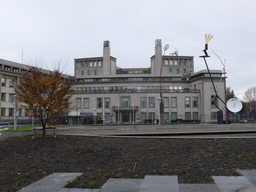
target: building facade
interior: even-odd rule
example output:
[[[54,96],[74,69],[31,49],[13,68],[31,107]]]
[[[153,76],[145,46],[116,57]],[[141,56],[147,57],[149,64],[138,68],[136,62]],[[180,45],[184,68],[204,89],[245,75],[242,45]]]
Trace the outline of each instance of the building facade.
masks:
[[[103,46],[103,57],[83,58],[75,59],[74,66],[74,77],[71,81],[72,85],[72,96],[71,101],[75,110],[70,113],[70,124],[77,123],[88,123],[88,117],[92,117],[102,121],[102,123],[129,123],[154,122],[159,119],[160,112],[159,108],[160,86],[160,71],[162,66],[161,88],[163,97],[164,107],[164,117],[166,124],[176,120],[197,121],[205,123],[217,120],[217,109],[213,102],[221,109],[226,106],[215,97],[215,93],[207,70],[194,72],[194,61],[193,56],[162,55],[162,44],[160,39],[155,40],[155,54],[151,58],[150,64],[149,68],[121,68],[116,66],[116,58],[110,55],[110,41],[104,41]],[[218,70],[211,70],[211,75],[219,96],[224,100],[225,98],[224,78],[222,78],[222,71]],[[225,115],[225,109],[224,112],[223,118]],[[76,117],[72,119],[71,116]]]
[[[71,99],[73,110],[66,116],[68,124],[83,124],[99,122],[104,123],[117,123],[115,124],[130,123],[155,122],[159,119],[160,108],[159,106],[160,100],[160,71],[162,66],[161,88],[163,97],[164,107],[164,115],[165,123],[178,120],[195,121],[205,123],[217,120],[217,109],[213,103],[217,104],[220,109],[224,109],[224,104],[219,101],[215,96],[214,90],[207,70],[194,72],[194,61],[193,56],[178,56],[178,54],[166,55],[162,55],[162,44],[160,39],[155,40],[155,54],[150,59],[150,66],[147,68],[119,68],[116,63],[116,58],[110,55],[110,41],[104,41],[103,46],[103,57],[81,58],[74,60],[74,76],[62,75],[67,80],[69,80],[72,86]],[[18,84],[22,74],[29,71],[29,66],[22,64],[0,59],[0,73],[1,83],[0,88],[1,96],[0,105],[1,111],[0,122],[13,122],[15,117],[20,122],[32,120],[28,110],[20,108],[15,99],[15,89]],[[225,96],[224,79],[220,70],[211,70],[211,75],[219,96],[224,100]],[[44,70],[46,74],[50,71]],[[225,117],[225,109],[224,113],[223,117]]]

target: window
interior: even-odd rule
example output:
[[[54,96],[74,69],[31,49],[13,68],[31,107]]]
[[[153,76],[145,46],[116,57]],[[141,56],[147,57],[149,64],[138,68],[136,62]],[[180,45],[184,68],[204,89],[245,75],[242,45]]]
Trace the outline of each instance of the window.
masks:
[[[14,79],[10,79],[9,82],[9,87],[14,87]]]
[[[171,120],[176,120],[177,118],[177,112],[172,112],[171,115]]]
[[[122,97],[122,106],[124,107],[129,106],[129,97]]]
[[[84,71],[82,69],[81,74],[81,76],[84,76]]]
[[[92,67],[92,61],[89,62],[90,67]]]
[[[186,73],[186,69],[185,68],[183,72]]]
[[[1,101],[6,101],[6,93],[1,93]]]
[[[89,69],[87,73],[89,77],[90,74],[90,70]]]
[[[166,112],[164,114],[164,120],[167,121],[169,120],[169,114],[170,113]]]
[[[165,65],[168,65],[169,63],[168,59],[165,60]]]
[[[94,75],[97,75],[97,70],[94,70]]]
[[[102,98],[97,98],[97,108],[102,108]]]
[[[193,120],[198,120],[199,118],[198,112],[193,112]]]
[[[189,97],[185,97],[185,108],[190,108],[191,106],[191,98]]]
[[[110,98],[108,97],[106,98],[105,99],[105,108],[110,108]]]
[[[84,109],[88,109],[89,107],[89,98],[84,98]]]
[[[97,118],[98,120],[102,120],[103,115],[101,114],[103,113],[97,113]]]
[[[14,108],[9,108],[9,116],[14,116]]]
[[[164,104],[164,108],[169,108],[169,97],[164,97],[163,100]]]
[[[149,97],[149,108],[155,108],[155,97]]]
[[[198,97],[193,97],[193,108],[198,108]]]
[[[179,60],[179,65],[182,65],[182,60]]]
[[[146,120],[147,118],[147,113],[143,112],[141,114],[141,120]]]
[[[217,112],[211,112],[211,120],[217,120]]]
[[[110,113],[105,113],[105,119],[106,121],[110,121]]]
[[[177,65],[178,64],[178,60],[174,60],[174,65]]]
[[[153,112],[149,112],[149,119],[154,120],[155,118],[155,113]]]
[[[141,97],[140,100],[140,107],[142,108],[146,108],[147,106],[147,98],[145,97]]]
[[[29,116],[29,109],[25,109],[25,115],[26,117]]]
[[[81,109],[82,107],[82,102],[81,98],[76,98],[76,107],[77,109]]]
[[[6,115],[5,112],[5,108],[1,108],[1,116],[5,116]]]
[[[191,120],[191,113],[189,112],[185,112],[185,120]]]
[[[177,97],[172,97],[171,100],[171,107],[173,108],[177,108]]]
[[[101,61],[98,61],[98,66],[101,67]]]
[[[216,108],[214,107],[218,106],[217,97],[214,95],[212,95],[211,98],[211,107]]]
[[[175,70],[177,71],[177,74],[179,74],[179,69]]]
[[[14,102],[14,94],[9,94],[9,102]]]
[[[5,88],[6,84],[6,78],[2,78],[2,86],[4,86]]]
[[[173,65],[173,60],[171,58],[170,63],[170,65]]]
[[[22,108],[18,109],[17,114],[17,116],[22,116],[22,109],[20,109]]]
[[[97,67],[97,63],[98,62],[94,61],[94,67]]]
[[[169,68],[169,72],[171,75],[172,71],[172,68]]]

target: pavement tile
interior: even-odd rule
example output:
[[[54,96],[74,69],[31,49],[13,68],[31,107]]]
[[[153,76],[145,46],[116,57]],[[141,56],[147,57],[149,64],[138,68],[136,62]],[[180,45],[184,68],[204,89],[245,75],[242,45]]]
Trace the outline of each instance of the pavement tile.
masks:
[[[154,191],[160,192],[164,192],[169,191],[176,192],[176,191],[178,192],[178,177],[176,176],[154,176],[146,175],[141,185],[139,192],[156,192]]]
[[[240,173],[252,183],[255,185],[256,185],[256,170],[236,170]]]
[[[221,192],[217,186],[216,184],[179,184],[179,192]]]
[[[125,179],[111,178],[102,186],[101,190],[106,189],[111,189],[112,191],[125,192],[138,192],[140,188],[141,184],[143,180],[144,179]]]
[[[82,175],[84,173],[54,173],[50,175],[30,185],[26,187],[21,189],[20,192],[53,192],[58,191],[63,188],[66,184],[67,181],[71,181],[75,179],[78,176]]]
[[[248,180],[243,176],[212,176],[212,177],[214,180],[219,189],[223,192],[239,191],[248,192],[254,192],[256,191],[256,187]]]
[[[57,192],[99,192],[99,189],[85,189],[71,188],[63,188]]]

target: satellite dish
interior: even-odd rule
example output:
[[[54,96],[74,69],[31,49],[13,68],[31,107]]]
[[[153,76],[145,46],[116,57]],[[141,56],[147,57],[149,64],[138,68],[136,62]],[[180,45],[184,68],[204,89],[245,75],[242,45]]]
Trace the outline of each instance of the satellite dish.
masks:
[[[235,113],[239,112],[242,108],[242,104],[241,101],[236,98],[232,98],[227,101],[227,106],[228,110]]]
[[[169,48],[169,44],[166,44],[164,47],[164,51],[168,50]]]
[[[175,47],[175,51],[172,53],[171,54],[172,56],[176,55],[174,56],[178,56],[178,51]]]

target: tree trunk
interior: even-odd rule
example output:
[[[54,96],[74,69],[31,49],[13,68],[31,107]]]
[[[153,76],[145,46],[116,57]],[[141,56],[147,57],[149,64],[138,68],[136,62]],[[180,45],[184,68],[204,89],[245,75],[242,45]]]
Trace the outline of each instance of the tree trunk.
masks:
[[[46,128],[44,124],[43,129],[43,136],[45,139],[46,135],[46,129],[44,128]]]

